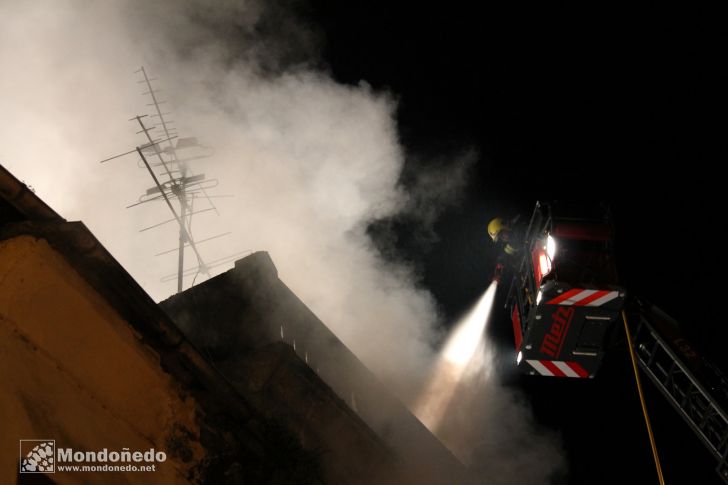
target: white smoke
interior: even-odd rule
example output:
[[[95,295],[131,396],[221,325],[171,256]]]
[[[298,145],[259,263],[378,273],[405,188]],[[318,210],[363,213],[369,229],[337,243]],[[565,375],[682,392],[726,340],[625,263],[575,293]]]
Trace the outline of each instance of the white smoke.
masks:
[[[196,217],[192,230],[197,239],[232,230],[232,235],[199,246],[204,257],[213,259],[246,250],[269,250],[283,281],[379,376],[406,402],[414,399],[432,360],[439,314],[431,295],[417,285],[411,267],[385,260],[367,236],[367,222],[411,210],[421,215],[418,220],[430,225],[437,215],[436,202],[458,190],[437,191],[439,175],[424,172],[411,194],[398,185],[405,158],[396,130],[394,96],[374,90],[363,82],[356,86],[338,84],[321,68],[315,54],[321,39],[276,2],[141,1],[94,2],[81,0],[52,0],[28,2],[0,1],[0,48],[3,127],[0,131],[0,162],[37,191],[38,195],[69,220],[82,220],[149,294],[158,300],[175,292],[174,282],[160,283],[159,277],[176,272],[175,253],[155,258],[154,254],[177,246],[176,231],[172,225],[138,234],[138,230],[171,217],[163,203],[125,209],[153,184],[134,154],[100,165],[99,160],[130,150],[145,141],[128,118],[152,112],[135,71],[143,64],[154,78],[182,136],[196,136],[215,149],[214,157],[192,166],[193,170],[221,183],[212,193],[234,195],[229,199],[215,199],[221,215],[206,214]],[[463,170],[474,158],[468,151],[447,172],[455,175],[455,190],[464,179]],[[517,406],[517,414],[504,410],[506,420],[519,419],[526,408]]]
[[[366,221],[394,214],[408,202],[396,183],[404,161],[394,122],[395,103],[387,93],[376,93],[365,84],[348,86],[336,83],[324,73],[301,66],[275,73],[261,64],[277,54],[263,42],[237,48],[233,39],[219,39],[214,30],[229,16],[241,30],[238,42],[252,42],[247,33],[260,17],[259,7],[229,2],[215,10],[200,8],[203,2],[107,3],[68,1],[1,6],[10,28],[3,29],[2,56],[6,66],[15,66],[0,82],[4,91],[16,93],[4,107],[10,129],[2,132],[3,162],[68,219],[82,219],[137,280],[157,300],[175,291],[174,281],[162,285],[159,278],[176,270],[175,253],[155,258],[153,254],[177,246],[174,225],[139,234],[137,230],[170,217],[163,203],[127,209],[152,182],[133,155],[100,165],[97,160],[129,150],[145,141],[128,118],[151,112],[134,71],[145,64],[172,113],[182,135],[195,135],[215,149],[214,157],[196,165],[196,170],[221,181],[214,193],[234,195],[233,199],[215,199],[221,215],[205,214],[194,219],[193,232],[200,239],[231,230],[234,235],[199,246],[209,260],[246,250],[269,250],[282,278],[360,357],[407,392],[413,390],[422,364],[428,358],[430,333],[438,315],[430,295],[412,285],[408,269],[383,262],[366,236]],[[208,26],[194,22],[200,17]]]
[[[529,406],[522,394],[502,385],[491,371],[494,360],[493,349],[486,344],[480,361],[472,362],[456,392],[457,399],[452,402],[438,428],[437,435],[446,446],[467,465],[476,476],[487,477],[487,483],[495,485],[548,485],[564,471],[565,460],[558,435],[541,427],[535,422]]]

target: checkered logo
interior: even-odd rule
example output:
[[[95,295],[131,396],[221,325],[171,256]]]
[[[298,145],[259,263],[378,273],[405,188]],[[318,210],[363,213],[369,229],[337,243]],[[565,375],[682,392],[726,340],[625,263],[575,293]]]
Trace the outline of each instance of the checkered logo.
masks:
[[[20,469],[20,473],[55,473],[55,440],[20,440],[20,461],[19,465]]]

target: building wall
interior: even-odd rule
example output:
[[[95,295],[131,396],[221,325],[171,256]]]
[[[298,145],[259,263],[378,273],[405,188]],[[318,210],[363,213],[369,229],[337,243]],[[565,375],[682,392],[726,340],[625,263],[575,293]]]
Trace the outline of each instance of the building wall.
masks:
[[[430,484],[468,483],[466,469],[379,381],[355,356],[278,277],[276,269],[267,252],[258,252],[237,261],[234,269],[210,279],[164,301],[160,305],[172,318],[187,336],[240,391],[248,386],[249,374],[240,363],[241,357],[276,342],[286,342],[297,354],[374,432],[397,456],[408,479],[405,483]],[[305,406],[305,398],[298,405]],[[335,440],[336,435],[327,438]]]
[[[176,436],[197,436],[199,432],[194,416],[196,404],[190,396],[184,397],[169,375],[161,370],[158,356],[140,342],[139,337],[45,240],[22,236],[0,242],[0,375],[2,430],[0,441],[0,483],[15,483],[18,467],[18,439],[56,439],[57,445],[82,450],[112,449],[165,450],[169,459],[154,472],[134,474],[106,473],[103,483],[185,483],[193,465],[205,456],[196,440],[185,440],[183,449],[173,449]],[[82,473],[57,473],[52,478],[58,483],[82,483],[90,477]]]
[[[429,480],[428,469],[402,463],[402,453],[391,448],[392,435],[380,426],[375,433],[345,401],[352,398],[349,376],[352,369],[364,377],[355,393],[369,394],[365,382],[375,385],[370,397],[361,399],[365,409],[371,401],[395,402],[381,392],[376,381],[323,324],[281,283],[266,253],[258,253],[252,261],[264,260],[262,265],[236,264],[236,269],[206,285],[208,300],[199,306],[192,291],[180,300],[179,322],[205,324],[186,328],[189,341],[81,223],[65,221],[0,166],[0,460],[0,484],[25,483],[29,475],[18,475],[18,439],[55,439],[58,447],[84,451],[161,449],[169,458],[152,473],[60,473],[34,476],[34,483],[153,483],[337,485],[451,483],[465,483],[455,474],[448,480]],[[410,457],[417,455],[419,435],[404,435]],[[305,349],[322,358],[312,365]],[[287,339],[281,343],[280,326],[284,325]],[[295,349],[290,338],[299,339],[303,346]],[[221,319],[220,309],[231,318]]]
[[[377,484],[416,483],[403,478],[393,453],[286,344],[277,343],[243,355],[235,353],[238,398],[246,405],[242,416],[222,393],[199,403],[190,389],[189,376],[180,378],[169,374],[170,357],[152,349],[139,321],[132,325],[80,273],[47,240],[31,235],[22,235],[0,240],[0,423],[0,483],[16,483],[18,468],[18,439],[55,439],[57,446],[77,450],[163,450],[169,458],[152,473],[58,473],[49,476],[55,483],[206,483]],[[182,352],[182,340],[175,352]]]
[[[236,386],[251,404],[264,416],[275,419],[287,428],[293,431],[305,448],[315,456],[320,457],[324,475],[333,484],[357,484],[396,485],[423,483],[411,479],[397,461],[394,454],[384,443],[301,359],[289,345],[279,342],[261,347],[236,359]]]

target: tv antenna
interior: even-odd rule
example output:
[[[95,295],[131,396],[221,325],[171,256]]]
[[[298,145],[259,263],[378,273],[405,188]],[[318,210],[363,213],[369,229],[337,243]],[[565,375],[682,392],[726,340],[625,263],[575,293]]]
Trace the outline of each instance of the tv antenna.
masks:
[[[163,112],[159,106],[167,102],[159,100],[157,94],[162,91],[153,88],[152,81],[157,80],[148,76],[143,66],[135,73],[141,73],[143,79],[137,82],[145,85],[148,90],[141,94],[150,96],[151,102],[146,105],[153,108],[154,113],[150,115],[138,115],[128,121],[136,121],[141,129],[136,133],[145,135],[146,142],[132,150],[100,161],[104,163],[131,153],[137,153],[142,163],[138,165],[146,169],[154,182],[154,186],[146,190],[129,208],[156,201],[164,201],[174,217],[139,230],[142,232],[176,222],[178,227],[178,247],[158,253],[154,256],[161,256],[177,252],[177,272],[162,278],[162,282],[177,280],[177,292],[183,291],[183,278],[194,275],[192,285],[200,273],[209,277],[211,268],[231,262],[245,252],[235,254],[206,263],[199,251],[198,245],[205,242],[229,235],[230,231],[195,241],[192,235],[192,225],[193,215],[211,211],[220,214],[212,199],[222,197],[232,197],[228,195],[209,195],[207,191],[219,185],[218,179],[207,179],[204,174],[193,174],[187,162],[210,157],[212,152],[210,148],[199,144],[195,137],[180,138],[176,129],[171,126],[175,122],[168,118],[170,112]],[[187,248],[191,249],[196,259],[196,266],[184,269],[185,252]],[[203,208],[195,208],[195,203],[198,199],[206,204]],[[157,119],[145,125],[145,118]],[[193,154],[183,155],[191,150]]]

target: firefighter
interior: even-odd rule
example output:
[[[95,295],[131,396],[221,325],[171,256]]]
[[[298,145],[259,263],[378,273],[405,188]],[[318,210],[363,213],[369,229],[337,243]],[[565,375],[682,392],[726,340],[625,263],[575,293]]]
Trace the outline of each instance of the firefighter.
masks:
[[[504,272],[506,270],[506,266],[511,267],[515,265],[514,261],[518,253],[517,244],[516,240],[518,236],[514,236],[514,227],[517,221],[518,217],[515,218],[509,223],[504,222],[502,218],[496,217],[489,222],[488,227],[488,232],[491,238],[501,251],[497,258],[495,268],[493,279],[495,281],[500,282]]]
[[[518,251],[513,240],[513,233],[512,224],[505,223],[500,217],[493,218],[488,225],[488,232],[494,243],[501,247],[505,254],[509,256],[514,256]]]

